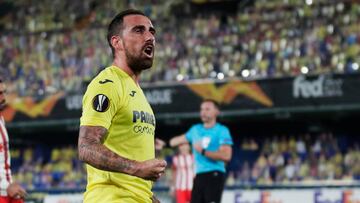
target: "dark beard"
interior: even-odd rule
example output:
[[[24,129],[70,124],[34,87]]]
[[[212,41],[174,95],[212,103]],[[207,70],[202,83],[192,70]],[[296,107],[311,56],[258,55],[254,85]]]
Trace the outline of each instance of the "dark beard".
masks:
[[[139,73],[143,70],[145,70],[151,68],[153,63],[153,59],[143,58],[140,56],[135,56],[137,55],[132,54],[127,50],[129,49],[125,49],[126,59],[126,61],[128,65],[134,73]],[[141,55],[141,53],[139,54]]]

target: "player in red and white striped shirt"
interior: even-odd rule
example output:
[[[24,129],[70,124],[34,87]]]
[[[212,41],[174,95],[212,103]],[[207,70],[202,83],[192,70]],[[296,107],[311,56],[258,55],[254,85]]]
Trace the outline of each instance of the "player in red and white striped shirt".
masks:
[[[178,145],[179,153],[173,157],[172,165],[173,171],[173,183],[172,190],[175,190],[175,194],[177,203],[189,203],[191,199],[191,191],[193,186],[194,170],[194,163],[193,156],[190,151],[190,147],[189,144],[183,144],[179,146]]]
[[[26,194],[25,190],[17,183],[12,182],[10,166],[9,140],[4,120],[1,114],[2,110],[4,110],[6,105],[5,94],[5,86],[0,77],[0,203],[23,203],[23,200]]]

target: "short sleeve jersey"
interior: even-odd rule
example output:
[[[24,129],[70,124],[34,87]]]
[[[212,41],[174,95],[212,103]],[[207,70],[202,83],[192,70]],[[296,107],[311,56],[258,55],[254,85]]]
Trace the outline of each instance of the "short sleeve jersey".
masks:
[[[116,66],[110,66],[102,71],[91,81],[83,98],[83,110],[80,122],[80,126],[102,126],[108,130],[103,143],[109,149],[121,156],[132,160],[143,161],[155,158],[154,140],[155,126],[155,118],[152,110],[142,90],[129,75]],[[101,197],[101,202],[109,202],[116,201],[116,196],[120,198],[130,198],[135,199],[135,202],[151,202],[150,198],[152,194],[151,190],[152,182],[133,176],[122,173],[109,172],[97,169],[87,164],[88,182],[84,198],[84,202],[96,202],[97,197]],[[110,184],[114,189],[114,194],[103,193],[99,187],[108,187]]]
[[[234,145],[229,131],[227,127],[218,123],[217,123],[211,128],[205,128],[203,124],[197,124],[191,127],[185,135],[187,140],[194,146],[196,143],[200,143],[202,147],[208,151],[217,151],[223,145]],[[222,161],[216,161],[211,159],[204,156],[193,148],[195,163],[195,172],[196,174],[208,172],[213,171],[218,171],[225,172],[225,163]]]

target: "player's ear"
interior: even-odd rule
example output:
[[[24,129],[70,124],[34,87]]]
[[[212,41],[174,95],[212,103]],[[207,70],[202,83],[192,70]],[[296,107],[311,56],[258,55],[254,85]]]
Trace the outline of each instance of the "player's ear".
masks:
[[[121,37],[117,35],[113,35],[111,38],[111,43],[115,50],[122,50],[124,49],[122,41],[122,38]]]

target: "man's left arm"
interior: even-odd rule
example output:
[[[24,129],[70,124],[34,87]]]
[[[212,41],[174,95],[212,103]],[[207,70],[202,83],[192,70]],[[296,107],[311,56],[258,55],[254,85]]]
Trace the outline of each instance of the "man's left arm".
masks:
[[[218,151],[208,151],[202,148],[199,142],[198,144],[195,144],[195,150],[196,150],[204,156],[211,159],[216,160],[225,161],[223,162],[228,162],[231,160],[232,154],[232,149],[231,145],[221,145]]]

